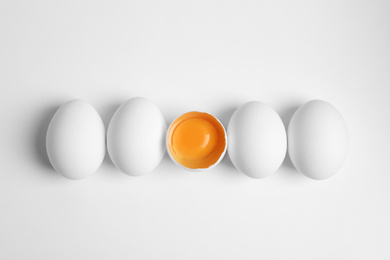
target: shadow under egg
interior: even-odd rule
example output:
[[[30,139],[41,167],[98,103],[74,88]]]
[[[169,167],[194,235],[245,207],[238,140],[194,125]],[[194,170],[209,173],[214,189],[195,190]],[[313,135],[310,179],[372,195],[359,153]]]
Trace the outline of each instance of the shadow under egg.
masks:
[[[47,153],[46,144],[46,134],[50,123],[53,117],[56,112],[60,107],[60,105],[56,106],[53,106],[46,108],[39,121],[37,125],[35,136],[35,150],[38,158],[37,159],[38,163],[42,166],[47,169],[50,169],[54,174],[55,170],[52,166]]]

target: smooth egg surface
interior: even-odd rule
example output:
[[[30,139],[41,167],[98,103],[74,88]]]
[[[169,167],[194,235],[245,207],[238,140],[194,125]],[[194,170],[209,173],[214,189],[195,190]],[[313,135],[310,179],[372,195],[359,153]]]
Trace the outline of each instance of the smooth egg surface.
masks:
[[[68,179],[81,179],[86,177],[95,172],[101,164],[105,155],[105,128],[101,118],[97,111],[87,102],[80,100],[72,100],[59,108],[53,117],[48,128],[46,138],[46,146],[49,159],[55,170]]]
[[[141,97],[137,97],[129,100],[119,107],[112,118],[108,128],[107,137],[107,146],[110,157],[116,167],[121,171],[131,176],[138,176],[143,175],[152,171],[156,168],[162,159],[166,150],[165,145],[165,138],[167,126],[164,118],[158,107],[154,103],[147,99]]]
[[[228,139],[229,137],[228,153],[231,160],[235,167],[248,176],[254,178],[263,178],[268,176],[275,172],[280,166],[285,158],[287,147],[286,131],[282,121],[276,111],[266,104],[258,101],[253,101],[245,104],[240,107],[233,113],[228,126]]]
[[[209,169],[219,163],[225,154],[227,145],[227,140],[226,133],[222,124],[217,118],[210,114],[203,112],[189,112],[180,116],[173,121],[169,128],[167,136],[167,141],[168,153],[173,161],[186,169],[195,170]]]
[[[292,162],[298,170],[309,178],[319,180],[326,179],[337,173],[343,164],[347,156],[349,141],[347,127],[343,118],[339,112],[333,105],[321,100],[313,100],[304,104],[296,111],[291,120],[288,129],[288,151]]]

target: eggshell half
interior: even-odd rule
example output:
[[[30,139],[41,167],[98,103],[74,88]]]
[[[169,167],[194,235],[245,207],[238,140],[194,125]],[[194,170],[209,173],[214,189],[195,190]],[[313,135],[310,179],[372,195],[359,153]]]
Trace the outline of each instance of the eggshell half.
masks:
[[[313,100],[304,104],[296,111],[291,120],[288,129],[288,151],[292,162],[297,169],[299,171],[308,177],[313,179],[320,180],[326,179],[337,173],[343,164],[347,156],[349,141],[347,127],[345,121],[337,109],[327,102],[320,100]]]
[[[162,159],[166,150],[165,145],[165,137],[167,128],[166,123],[162,114],[157,106],[149,100],[141,97],[137,97],[129,100],[120,106],[112,118],[108,128],[107,137],[107,145],[109,154],[116,167],[121,171],[131,176],[139,176],[150,172],[155,169]]]
[[[254,178],[263,178],[268,176],[275,172],[280,166],[285,158],[287,146],[286,133],[283,123],[276,111],[266,104],[258,101],[253,101],[245,104],[238,108],[231,117],[228,127],[228,154],[235,167],[248,176]]]
[[[46,138],[46,146],[49,159],[55,170],[67,178],[76,180],[84,178],[95,172],[101,164],[105,155],[105,128],[101,118],[97,111],[87,102],[80,100],[72,100],[59,108],[53,117],[48,128]]]

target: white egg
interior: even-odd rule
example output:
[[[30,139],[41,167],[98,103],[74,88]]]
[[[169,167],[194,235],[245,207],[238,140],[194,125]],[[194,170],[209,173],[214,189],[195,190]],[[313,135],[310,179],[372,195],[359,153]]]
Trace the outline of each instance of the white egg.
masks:
[[[84,178],[95,172],[101,164],[105,155],[105,128],[101,118],[97,111],[87,102],[80,100],[72,100],[59,108],[53,117],[48,128],[46,138],[46,146],[49,159],[55,170],[67,178],[76,180]]]
[[[276,111],[266,104],[258,101],[252,101],[243,105],[235,111],[230,120],[228,127],[228,136],[229,140],[228,147],[228,154],[235,167],[248,176],[254,178],[262,178],[268,176],[276,171],[280,166],[285,158],[287,146],[286,133],[283,123]]]
[[[339,171],[345,160],[347,155],[349,139],[346,125],[344,119],[336,108],[327,102],[320,100],[314,100],[306,103],[297,110],[291,120],[288,129],[288,151],[292,162],[298,171],[310,178],[318,180],[326,179],[332,176]]]
[[[138,97],[129,100],[120,106],[112,118],[108,128],[107,137],[107,142],[108,152],[115,166],[121,171],[132,176],[141,176],[154,170],[163,158],[165,151],[165,137],[167,129],[166,123],[162,114],[156,105],[148,99]]]

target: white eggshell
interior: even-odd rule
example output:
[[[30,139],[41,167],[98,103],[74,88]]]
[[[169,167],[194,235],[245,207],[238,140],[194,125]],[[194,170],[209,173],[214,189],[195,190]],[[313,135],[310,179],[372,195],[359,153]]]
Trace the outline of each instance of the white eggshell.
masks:
[[[292,162],[298,171],[310,178],[318,180],[326,179],[332,176],[339,171],[345,160],[347,155],[349,139],[346,125],[344,120],[338,110],[330,104],[321,100],[313,100],[306,103],[297,110],[291,120],[288,129],[288,151]]]
[[[95,172],[101,164],[105,155],[105,128],[101,118],[97,111],[87,102],[80,100],[71,100],[59,108],[53,117],[48,128],[46,138],[46,146],[49,159],[55,170],[67,178],[76,180],[84,178]]]
[[[154,170],[163,158],[165,151],[165,137],[167,129],[166,123],[162,114],[156,105],[148,99],[138,97],[129,100],[120,106],[112,118],[107,133],[107,145],[109,154],[116,167],[121,171],[132,176],[141,176]]]
[[[266,104],[258,101],[252,101],[243,105],[235,111],[230,120],[228,127],[228,139],[229,137],[228,152],[229,156],[235,167],[248,176],[254,178],[263,178],[275,172],[280,166],[285,158],[287,146],[286,133],[283,123],[276,111]]]

